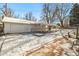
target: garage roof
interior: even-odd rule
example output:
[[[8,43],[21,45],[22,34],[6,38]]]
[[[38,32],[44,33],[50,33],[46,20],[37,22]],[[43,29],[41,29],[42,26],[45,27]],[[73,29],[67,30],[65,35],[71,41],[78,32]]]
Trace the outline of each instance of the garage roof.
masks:
[[[22,19],[18,19],[10,17],[4,17],[2,21],[2,22],[6,23],[4,22],[11,23],[15,23],[28,24],[39,24],[37,22],[26,20]]]

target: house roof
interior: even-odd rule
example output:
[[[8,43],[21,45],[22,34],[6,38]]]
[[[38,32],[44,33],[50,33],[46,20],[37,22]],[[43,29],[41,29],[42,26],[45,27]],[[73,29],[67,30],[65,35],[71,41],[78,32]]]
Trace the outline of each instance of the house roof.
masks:
[[[2,22],[7,23],[15,23],[28,24],[39,24],[37,22],[26,20],[22,19],[18,19],[10,17],[4,17],[2,21]]]

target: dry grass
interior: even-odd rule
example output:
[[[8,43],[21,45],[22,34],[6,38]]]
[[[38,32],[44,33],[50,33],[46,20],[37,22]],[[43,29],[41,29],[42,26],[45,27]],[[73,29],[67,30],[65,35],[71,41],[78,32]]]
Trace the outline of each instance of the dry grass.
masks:
[[[49,43],[45,45],[40,49],[29,54],[27,55],[30,56],[59,56],[63,54],[64,50],[61,46],[61,44],[63,44],[67,42],[65,39],[61,38],[58,39],[53,42]],[[26,56],[26,53],[25,54]]]
[[[52,46],[51,44],[46,46],[45,47],[40,49],[40,50],[37,51],[32,53],[32,54],[29,55],[32,56],[55,56],[62,55],[62,54],[64,50],[64,49],[59,46],[59,45],[54,43]]]

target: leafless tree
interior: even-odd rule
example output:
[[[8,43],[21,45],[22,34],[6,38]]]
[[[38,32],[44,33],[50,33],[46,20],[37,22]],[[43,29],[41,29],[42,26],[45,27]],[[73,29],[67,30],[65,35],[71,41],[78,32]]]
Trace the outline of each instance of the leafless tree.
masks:
[[[36,21],[37,19],[33,16],[32,12],[29,12],[25,14],[24,19],[29,20]]]
[[[18,18],[19,20],[20,16],[18,13],[17,15],[12,16],[15,18]]]
[[[57,12],[56,9],[56,4],[49,3],[45,3],[45,5],[44,3],[42,9],[43,7],[42,12],[41,19],[42,17],[41,21],[44,21],[42,22],[48,24],[47,29],[48,27],[48,31],[51,31],[51,24],[55,21],[54,17],[55,18]],[[53,6],[54,6],[54,7],[53,8]]]
[[[68,13],[69,9],[69,7],[68,9],[66,5],[68,4],[65,4],[61,3],[63,4],[58,4],[56,8],[57,14],[57,16],[60,22],[62,28],[63,26],[64,28],[63,22],[65,19]]]
[[[48,3],[45,4],[43,4],[42,14],[41,17],[43,21],[44,19],[46,23],[49,24],[54,21],[53,17],[54,18],[56,13],[55,8],[54,6],[54,10],[52,6],[54,4]]]
[[[3,8],[0,8],[1,12],[3,15],[3,16],[12,17],[14,13],[13,10],[7,7],[7,3],[6,2],[3,6]]]

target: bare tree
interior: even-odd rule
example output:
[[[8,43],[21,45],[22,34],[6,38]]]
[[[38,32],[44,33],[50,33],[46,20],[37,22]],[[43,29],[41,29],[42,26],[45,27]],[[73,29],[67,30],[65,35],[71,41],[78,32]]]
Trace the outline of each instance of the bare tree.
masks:
[[[33,16],[32,12],[29,12],[25,14],[24,19],[29,20],[36,21],[37,19]]]
[[[45,3],[47,4],[43,4],[42,15],[41,17],[43,21],[44,19],[48,25],[49,24],[53,22],[54,20],[55,14],[56,16],[55,5],[53,10],[53,6],[52,8],[53,4],[49,3]]]
[[[68,13],[69,9],[69,8],[66,7],[66,4],[61,3],[63,4],[58,4],[58,6],[56,8],[57,13],[56,13],[61,25],[61,27],[64,27],[63,22],[65,19]]]
[[[57,10],[56,12],[55,8],[56,10],[56,4],[46,3],[47,4],[43,4],[42,15],[41,16],[42,20],[40,20],[44,22],[44,23],[48,24],[47,29],[48,27],[48,31],[51,31],[51,25],[54,21],[56,19],[54,19],[56,15]],[[53,6],[54,6],[54,7],[53,8]],[[45,21],[43,21],[43,20],[44,20]]]
[[[24,19],[28,20],[28,14],[26,13],[24,17]]]
[[[12,16],[15,18],[20,18],[20,15],[18,14],[16,15]]]
[[[43,7],[43,11],[42,15],[43,13],[42,18],[43,20],[47,20],[46,21],[49,25],[50,21],[49,16],[50,13],[49,4],[44,4]]]
[[[32,20],[32,12],[27,13],[25,15],[25,19],[28,20]]]
[[[12,17],[14,13],[15,12],[11,11],[13,10],[7,7],[7,3],[6,3],[2,6],[4,7],[0,9],[3,15],[3,16]]]

